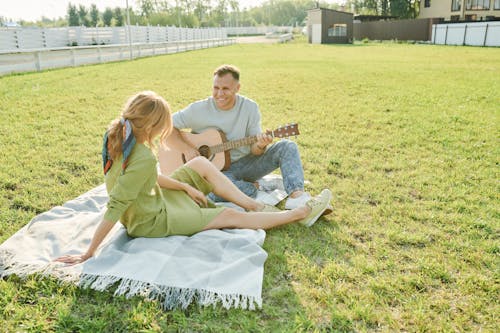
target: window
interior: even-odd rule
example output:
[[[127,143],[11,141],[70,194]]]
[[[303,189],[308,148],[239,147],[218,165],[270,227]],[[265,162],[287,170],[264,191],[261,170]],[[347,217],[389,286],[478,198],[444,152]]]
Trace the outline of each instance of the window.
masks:
[[[467,0],[466,5],[466,9],[469,10],[488,10],[490,5],[490,0]]]
[[[494,8],[495,10],[499,10],[500,8],[500,0],[495,0],[494,3]]]
[[[425,0],[424,5],[425,8],[429,8],[431,5],[431,0]]]
[[[345,24],[334,24],[328,28],[328,36],[331,37],[342,37],[347,36],[347,25]]]
[[[460,11],[461,9],[461,0],[452,0],[451,11]]]

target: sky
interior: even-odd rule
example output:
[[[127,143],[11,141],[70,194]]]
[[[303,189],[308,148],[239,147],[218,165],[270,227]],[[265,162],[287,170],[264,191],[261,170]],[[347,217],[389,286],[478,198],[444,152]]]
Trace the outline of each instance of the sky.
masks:
[[[66,14],[68,5],[70,2],[77,5],[82,3],[85,7],[89,8],[91,4],[96,4],[101,13],[107,7],[115,8],[116,7],[126,8],[126,0],[40,0],[0,0],[0,16],[2,16],[17,21],[21,19],[28,21],[34,21],[38,20],[43,16],[50,18],[66,17]],[[257,6],[266,1],[267,0],[239,0],[240,8],[247,8]],[[129,7],[135,5],[135,0],[129,0]],[[338,2],[340,1],[331,0],[330,2]]]

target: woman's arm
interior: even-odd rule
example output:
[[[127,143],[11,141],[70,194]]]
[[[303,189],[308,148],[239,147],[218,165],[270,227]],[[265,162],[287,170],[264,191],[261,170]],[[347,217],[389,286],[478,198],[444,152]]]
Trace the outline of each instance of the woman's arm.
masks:
[[[94,255],[94,253],[109,232],[113,227],[115,223],[108,220],[102,220],[98,226],[95,232],[90,245],[86,253],[79,255],[67,255],[59,257],[55,261],[66,263],[72,265],[86,261],[88,259]]]
[[[196,203],[202,207],[207,207],[207,199],[205,195],[200,191],[188,184],[177,181],[177,180],[167,176],[159,174],[157,178],[157,181],[160,187],[167,189],[174,190],[181,190],[187,193]]]

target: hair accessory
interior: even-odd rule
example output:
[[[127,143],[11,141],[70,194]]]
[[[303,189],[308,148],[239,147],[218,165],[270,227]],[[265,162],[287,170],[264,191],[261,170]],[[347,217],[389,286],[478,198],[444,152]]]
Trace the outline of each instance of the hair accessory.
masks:
[[[132,128],[131,124],[129,120],[122,117],[120,120],[120,124],[121,122],[123,126],[123,135],[122,150],[123,156],[122,169],[122,173],[124,172],[126,167],[128,163],[128,160],[134,146],[135,146],[136,140],[135,136],[133,135]]]
[[[136,139],[132,131],[132,127],[130,121],[121,117],[120,119],[120,123],[123,127],[122,138],[123,136],[122,147],[122,153],[123,157],[122,168],[122,175],[127,167],[129,157],[136,142]],[[103,166],[105,176],[113,164],[113,161],[109,153],[110,148],[110,144],[108,138],[108,133],[107,130],[104,136],[102,152]]]

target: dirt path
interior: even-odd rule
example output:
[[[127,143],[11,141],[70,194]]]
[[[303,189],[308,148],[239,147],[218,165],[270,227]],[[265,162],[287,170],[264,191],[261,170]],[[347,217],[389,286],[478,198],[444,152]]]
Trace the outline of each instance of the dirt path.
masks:
[[[236,37],[236,43],[277,43],[279,39],[275,38],[267,38],[264,36],[251,36],[247,37]]]

